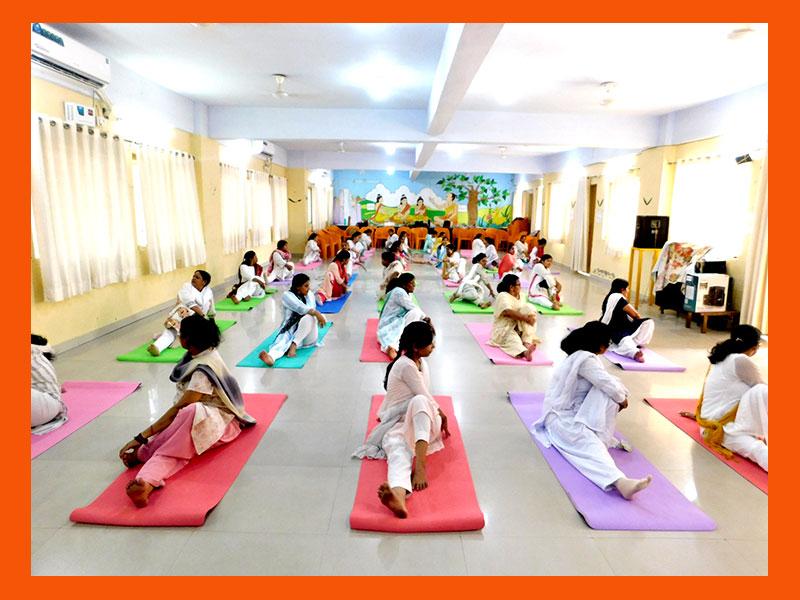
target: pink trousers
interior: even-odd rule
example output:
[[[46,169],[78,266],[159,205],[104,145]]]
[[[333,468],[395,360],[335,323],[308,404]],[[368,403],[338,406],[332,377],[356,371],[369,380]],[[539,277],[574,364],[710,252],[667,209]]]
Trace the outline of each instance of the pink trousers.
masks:
[[[164,481],[185,467],[197,454],[191,434],[195,413],[195,403],[181,409],[168,427],[155,436],[145,445],[140,446],[137,450],[137,456],[144,464],[141,468],[136,478],[157,487],[165,486]],[[233,419],[227,426],[222,436],[211,448],[214,448],[231,441],[237,437],[241,430],[237,420]]]

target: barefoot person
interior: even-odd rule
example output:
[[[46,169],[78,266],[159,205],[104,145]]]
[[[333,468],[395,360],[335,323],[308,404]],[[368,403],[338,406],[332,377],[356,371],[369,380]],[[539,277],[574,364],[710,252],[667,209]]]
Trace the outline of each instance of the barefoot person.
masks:
[[[486,270],[488,263],[488,259],[485,254],[480,253],[473,257],[471,270],[464,278],[459,286],[449,300],[451,303],[459,299],[476,304],[482,308],[488,308],[491,304],[491,299],[495,297],[495,293],[491,285],[491,280]]]
[[[510,356],[530,361],[537,346],[540,341],[536,334],[536,311],[522,298],[520,279],[515,275],[507,273],[497,286],[497,295],[494,308],[494,319],[491,336],[488,345],[500,348]]]
[[[359,458],[387,458],[387,480],[378,489],[378,498],[398,518],[408,517],[407,499],[412,492],[426,489],[429,485],[426,469],[427,456],[444,448],[443,439],[449,437],[447,419],[430,392],[430,376],[426,359],[434,350],[434,329],[429,323],[418,321],[407,324],[399,340],[399,353],[387,367],[384,383],[386,394],[378,413],[380,422],[372,431],[364,444],[354,451],[353,456]]]
[[[540,262],[536,263],[532,269],[532,277],[529,289],[529,297],[532,302],[541,306],[555,310],[560,310],[562,305],[560,294],[562,288],[561,283],[557,281],[550,271],[553,261],[552,256],[546,253]]]
[[[643,348],[652,340],[654,329],[654,322],[648,318],[643,318],[633,306],[628,302],[629,294],[629,285],[626,280],[618,278],[612,281],[611,288],[602,304],[602,316],[600,320],[611,327],[611,337],[612,343],[609,349],[622,356],[630,357],[639,362],[644,362]]]
[[[165,481],[183,468],[195,457],[210,449],[232,441],[239,435],[242,426],[255,424],[255,420],[246,412],[240,388],[216,349],[220,342],[220,332],[213,319],[206,319],[195,313],[183,319],[180,330],[180,344],[188,351],[170,375],[170,380],[177,384],[176,402],[158,420],[137,435],[120,450],[119,457],[128,468],[144,463],[134,479],[127,485],[127,494],[137,507],[145,507],[153,490],[165,486]]]
[[[379,287],[379,299],[385,298],[387,288],[389,283],[405,271],[402,261],[396,258],[396,255],[389,251],[384,251],[381,256],[381,260],[383,267],[383,279]]]
[[[516,246],[511,246],[508,251],[501,260],[498,265],[498,276],[501,280],[506,273],[518,274],[522,272],[524,267],[523,262],[517,258]]]
[[[177,303],[168,316],[164,323],[164,329],[147,348],[148,353],[154,356],[158,356],[167,348],[171,346],[178,336],[182,319],[195,313],[201,316],[214,317],[215,311],[213,293],[210,287],[211,277],[207,271],[197,270],[190,281],[182,286],[178,293]]]
[[[47,433],[63,425],[68,419],[68,410],[61,397],[61,390],[53,364],[54,356],[52,348],[48,344],[48,340],[41,336],[31,333],[31,433],[38,435]]]
[[[283,320],[277,337],[268,350],[260,352],[259,357],[266,365],[272,367],[278,359],[284,356],[295,357],[298,348],[310,347],[318,344],[319,328],[325,326],[327,320],[316,308],[316,301],[314,295],[310,290],[310,278],[305,273],[299,273],[293,276],[290,288],[282,297],[283,313]]]
[[[463,279],[466,271],[466,261],[460,255],[453,244],[446,245],[446,253],[442,263],[442,279],[446,281],[459,282]]]
[[[415,289],[415,279],[413,273],[405,272],[391,280],[387,286],[386,301],[380,315],[377,332],[377,339],[383,352],[393,359],[397,356],[398,344],[404,328],[411,322],[424,320],[430,322],[430,320],[421,309],[414,304],[411,296]]]
[[[267,282],[270,283],[276,280],[285,280],[292,276],[294,269],[294,265],[291,261],[291,254],[288,250],[288,241],[279,239],[276,250],[272,253],[267,270],[268,275]]]
[[[652,479],[650,475],[642,479],[628,478],[616,465],[608,450],[614,448],[631,451],[630,445],[615,438],[614,433],[617,413],[627,407],[629,393],[619,380],[606,371],[599,357],[610,345],[611,329],[606,325],[594,320],[571,332],[561,343],[561,348],[569,357],[556,368],[545,394],[542,417],[530,426],[536,439],[546,447],[554,446],[565,459],[587,478],[605,491],[615,489],[627,500],[648,486]]]
[[[305,247],[303,260],[303,264],[307,266],[309,264],[321,261],[321,252],[316,239],[318,237],[317,233],[312,232],[309,236]]]
[[[321,285],[316,294],[318,303],[323,304],[328,301],[337,299],[345,295],[348,290],[349,276],[347,272],[347,264],[350,260],[351,256],[349,251],[345,250],[341,250],[336,255],[326,271]]]
[[[248,301],[252,298],[265,296],[266,283],[263,277],[263,269],[258,262],[258,258],[255,252],[251,250],[245,253],[239,268],[238,281],[234,288],[228,296],[236,305],[243,301]]]

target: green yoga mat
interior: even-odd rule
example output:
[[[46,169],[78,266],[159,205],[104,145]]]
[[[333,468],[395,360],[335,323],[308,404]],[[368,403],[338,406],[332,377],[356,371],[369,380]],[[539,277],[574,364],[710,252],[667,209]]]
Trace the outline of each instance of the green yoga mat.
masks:
[[[316,346],[305,348],[299,348],[295,357],[283,357],[277,360],[273,368],[281,368],[298,369],[302,368],[317,348]],[[277,328],[269,337],[244,358],[236,365],[242,367],[269,368],[258,356],[262,350],[268,350],[270,345],[274,342],[278,334]],[[332,326],[333,322],[328,322],[325,327],[320,330],[318,340],[322,341]]]
[[[278,292],[277,288],[267,287],[265,291],[267,296],[252,298],[248,301],[243,301],[238,304],[234,304],[231,299],[227,297],[215,304],[216,310],[218,311],[233,312],[243,312],[251,310],[263,302],[272,294]]]
[[[151,355],[146,351],[152,342],[146,342],[146,343],[130,352],[116,357],[116,361],[129,362],[166,363],[178,363],[187,351],[180,346],[167,348],[157,357]],[[226,330],[236,324],[236,320],[217,320],[216,322],[221,332]]]
[[[377,309],[379,313],[382,311],[386,301],[385,298],[384,298],[377,300]],[[412,300],[414,304],[418,307],[420,306],[416,296],[412,294]]]
[[[464,301],[461,298],[450,304],[449,299],[455,291],[455,288],[451,291],[444,291],[444,297],[448,302],[453,313],[458,314],[493,314],[493,306],[490,306],[484,309],[473,303]]]
[[[570,316],[580,316],[584,314],[584,312],[564,304],[560,310],[555,310],[533,303],[529,298],[528,302],[532,303],[538,312],[543,315]]]

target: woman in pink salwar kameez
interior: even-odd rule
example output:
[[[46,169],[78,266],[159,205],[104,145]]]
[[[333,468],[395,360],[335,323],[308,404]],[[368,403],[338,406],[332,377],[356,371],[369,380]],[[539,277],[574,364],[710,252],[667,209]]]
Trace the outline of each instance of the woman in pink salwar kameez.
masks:
[[[187,352],[171,374],[170,379],[177,384],[178,393],[174,405],[152,425],[137,435],[121,449],[119,455],[124,464],[130,468],[143,463],[135,478],[127,485],[127,494],[138,508],[146,506],[153,490],[165,486],[165,481],[186,466],[190,460],[210,449],[232,441],[239,435],[242,427],[254,424],[255,420],[246,412],[240,388],[216,349],[220,342],[220,333],[215,321],[196,314],[182,319],[179,342]]]

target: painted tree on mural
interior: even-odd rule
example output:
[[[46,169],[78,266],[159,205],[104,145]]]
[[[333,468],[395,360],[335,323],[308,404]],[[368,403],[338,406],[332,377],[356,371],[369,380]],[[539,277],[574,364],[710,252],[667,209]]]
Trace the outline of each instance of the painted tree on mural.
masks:
[[[508,189],[500,189],[496,180],[480,175],[469,176],[465,174],[452,174],[440,179],[437,183],[444,191],[453,193],[459,202],[467,201],[468,215],[468,222],[469,226],[475,226],[478,220],[478,206],[495,207],[507,201],[509,194]]]

